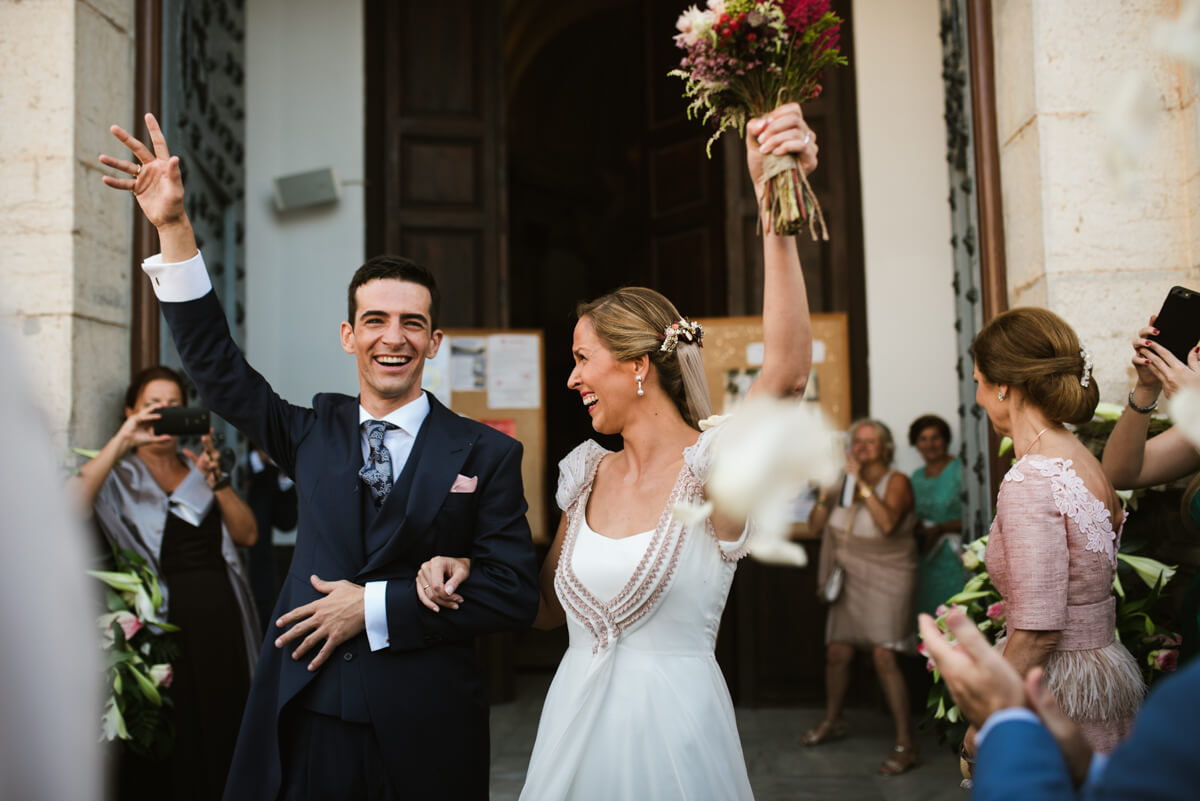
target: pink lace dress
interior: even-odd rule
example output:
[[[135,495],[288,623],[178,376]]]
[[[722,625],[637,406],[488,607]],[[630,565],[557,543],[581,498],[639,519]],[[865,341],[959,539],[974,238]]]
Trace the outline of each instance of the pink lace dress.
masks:
[[[745,552],[746,533],[738,542],[718,542],[710,522],[685,526],[670,513],[675,504],[700,505],[710,463],[708,453],[712,430],[684,452],[684,463],[656,529],[614,541],[592,530],[587,521],[588,500],[599,463],[608,452],[593,441],[584,442],[561,462],[557,500],[568,520],[555,580],[555,592],[566,613],[569,643],[546,697],[521,801],[607,801],[622,799],[750,801],[752,796],[728,689],[713,654],[717,633],[737,561]]]
[[[989,575],[1004,599],[1007,630],[1062,631],[1060,642],[1044,667],[1047,684],[1066,714],[1079,724],[1094,749],[1107,753],[1124,737],[1144,695],[1143,679],[1135,660],[1115,636],[1115,599],[1112,588],[1121,527],[1114,529],[1109,509],[1086,488],[1069,460],[1027,454],[1012,467],[1003,480],[985,554]]]

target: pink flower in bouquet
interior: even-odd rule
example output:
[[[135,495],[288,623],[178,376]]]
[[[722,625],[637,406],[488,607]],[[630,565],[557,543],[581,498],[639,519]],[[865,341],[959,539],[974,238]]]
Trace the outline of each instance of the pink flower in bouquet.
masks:
[[[995,620],[1005,618],[1005,604],[1003,600],[990,604],[986,612],[986,616],[988,619]]]
[[[118,611],[101,616],[98,621],[107,641],[111,643],[114,638],[112,627],[114,623],[120,627],[127,642],[142,628],[142,624],[138,617],[127,611]]]
[[[725,0],[708,0],[707,7],[715,14],[719,16],[725,13]]]
[[[173,680],[173,670],[171,665],[166,663],[159,663],[151,666],[149,670],[149,677],[156,687],[160,687],[169,688]]]
[[[1163,672],[1175,672],[1178,661],[1178,649],[1171,649],[1161,649],[1153,652],[1149,655],[1153,662],[1154,667]]]
[[[793,30],[803,30],[818,20],[830,11],[830,0],[782,0],[781,5],[785,15],[786,24]]]
[[[938,605],[935,611],[935,618],[941,618],[945,616],[950,609],[947,605],[943,603]]]

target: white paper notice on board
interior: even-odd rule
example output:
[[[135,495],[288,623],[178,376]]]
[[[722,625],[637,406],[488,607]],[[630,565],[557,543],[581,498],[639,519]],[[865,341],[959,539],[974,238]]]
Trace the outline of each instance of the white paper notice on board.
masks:
[[[455,392],[478,392],[486,390],[487,368],[487,339],[482,337],[456,337],[449,343],[443,342],[440,350],[450,352],[451,389]]]
[[[823,363],[826,359],[826,347],[823,340],[814,340],[812,344],[812,364],[818,364]]]
[[[489,409],[539,409],[541,399],[538,339],[537,335],[513,334],[497,334],[487,337],[487,404]]]
[[[764,355],[764,342],[753,342],[746,345],[746,365],[753,367],[762,366]]]
[[[425,361],[422,377],[422,388],[430,392],[445,406],[451,407],[451,393],[452,348],[449,336],[445,337],[436,356]]]

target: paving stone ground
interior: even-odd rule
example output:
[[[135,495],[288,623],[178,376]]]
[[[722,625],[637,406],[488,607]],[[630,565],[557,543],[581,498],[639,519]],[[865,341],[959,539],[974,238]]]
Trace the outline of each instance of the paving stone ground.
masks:
[[[875,772],[892,745],[892,727],[885,711],[868,708],[849,709],[845,715],[852,734],[847,739],[810,749],[800,745],[801,735],[821,719],[820,708],[737,708],[736,713],[751,782],[757,801],[823,801],[828,798],[849,801],[969,801],[968,793],[960,789],[957,758],[943,746],[939,748],[932,732],[918,732],[922,764],[910,773],[896,777],[881,777]],[[551,678],[549,674],[519,674],[517,700],[492,707],[491,719],[492,741],[491,801],[517,801],[534,739],[543,699]],[[616,801],[654,801],[650,799],[612,799]]]

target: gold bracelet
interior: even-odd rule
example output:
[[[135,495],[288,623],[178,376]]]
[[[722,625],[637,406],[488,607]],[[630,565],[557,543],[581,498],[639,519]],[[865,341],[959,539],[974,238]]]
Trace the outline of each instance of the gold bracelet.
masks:
[[[859,491],[860,498],[865,501],[870,499],[874,494],[873,490],[868,487],[862,487]]]

